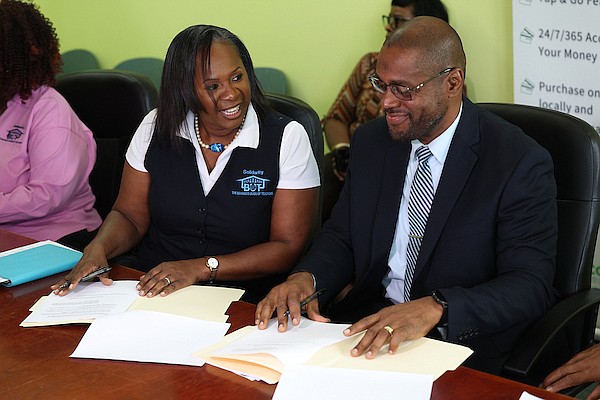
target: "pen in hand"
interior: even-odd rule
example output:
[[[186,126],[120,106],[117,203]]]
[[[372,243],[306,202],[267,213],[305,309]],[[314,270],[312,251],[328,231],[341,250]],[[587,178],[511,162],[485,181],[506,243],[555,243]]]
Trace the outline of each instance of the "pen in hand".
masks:
[[[113,268],[109,266],[105,266],[83,277],[80,282],[85,282],[90,280],[96,277],[101,274],[105,273],[111,270]],[[60,291],[67,288],[71,285],[72,281],[68,280],[61,284],[57,290]]]
[[[306,305],[310,302],[316,299],[322,294],[326,291],[326,288],[322,288],[306,298],[300,302],[300,308],[304,307]],[[284,316],[289,316],[290,312],[288,309],[284,314]]]

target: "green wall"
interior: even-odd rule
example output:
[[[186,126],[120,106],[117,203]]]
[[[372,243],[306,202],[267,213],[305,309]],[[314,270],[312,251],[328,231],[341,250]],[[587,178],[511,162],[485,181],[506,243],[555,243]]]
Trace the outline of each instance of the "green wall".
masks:
[[[180,31],[189,25],[204,23],[226,27],[239,36],[250,50],[255,66],[271,66],[283,70],[289,78],[291,94],[309,103],[321,116],[326,113],[342,85],[361,55],[367,51],[378,51],[385,36],[380,16],[389,12],[390,0],[171,0],[167,1],[147,0],[33,0],[53,23],[61,40],[61,51],[84,47],[95,53],[103,68],[111,68],[121,61],[133,57],[153,56],[163,58],[171,39]],[[512,35],[511,0],[443,0],[449,11],[451,23],[462,37],[467,55],[467,85],[470,98],[474,101],[512,102]]]

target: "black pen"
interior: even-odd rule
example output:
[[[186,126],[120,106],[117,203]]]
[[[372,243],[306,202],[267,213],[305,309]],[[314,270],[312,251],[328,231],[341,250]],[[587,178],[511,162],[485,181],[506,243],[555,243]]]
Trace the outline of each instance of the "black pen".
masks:
[[[306,305],[310,302],[316,299],[322,294],[326,291],[326,288],[322,288],[306,298],[300,302],[300,308],[304,307]],[[284,316],[289,316],[290,312],[288,309],[284,314]]]
[[[90,280],[96,277],[101,274],[105,273],[111,270],[113,268],[110,266],[105,266],[83,277],[80,282],[85,282]],[[72,281],[68,280],[61,284],[57,290],[59,291],[68,288],[71,284],[71,282]]]

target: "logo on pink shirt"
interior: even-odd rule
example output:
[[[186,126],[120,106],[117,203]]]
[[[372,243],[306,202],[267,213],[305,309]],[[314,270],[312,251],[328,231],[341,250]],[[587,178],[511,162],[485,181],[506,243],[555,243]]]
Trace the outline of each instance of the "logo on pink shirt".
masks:
[[[6,139],[0,138],[1,139],[5,141],[16,143],[21,143],[23,142],[19,141],[20,137],[25,133],[20,129],[24,129],[24,127],[15,125],[12,129],[8,130],[6,137]]]

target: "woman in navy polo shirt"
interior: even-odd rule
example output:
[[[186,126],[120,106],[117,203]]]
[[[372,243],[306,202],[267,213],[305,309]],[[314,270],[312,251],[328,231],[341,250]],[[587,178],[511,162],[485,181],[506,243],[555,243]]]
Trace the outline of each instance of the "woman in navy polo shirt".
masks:
[[[167,295],[189,285],[202,282],[213,282],[246,288],[245,300],[258,301],[281,278],[289,271],[305,250],[316,218],[319,174],[306,131],[300,124],[270,109],[258,85],[247,49],[237,37],[225,29],[213,26],[200,25],[187,28],[176,36],[170,46],[166,57],[158,106],[143,121],[135,134],[127,153],[120,193],[112,210],[96,237],[85,250],[82,259],[66,278],[72,282],[70,288],[57,290],[63,280],[52,287],[59,294],[65,294],[77,285],[80,278],[106,264],[107,260],[132,250],[139,261],[139,268],[148,272],[141,278],[138,289],[141,296]]]

